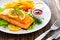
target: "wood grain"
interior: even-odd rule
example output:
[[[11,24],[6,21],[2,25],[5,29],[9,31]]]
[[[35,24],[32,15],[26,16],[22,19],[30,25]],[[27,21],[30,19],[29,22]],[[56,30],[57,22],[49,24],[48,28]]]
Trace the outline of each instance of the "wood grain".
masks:
[[[0,40],[33,40],[44,32],[50,28],[50,27],[55,21],[57,19],[60,17],[60,14],[58,13],[60,13],[55,4],[54,0],[49,0],[48,2],[47,0],[47,4],[50,8],[52,13],[51,15],[52,15],[50,22],[43,28],[35,32],[29,34],[19,35],[15,35],[9,34],[2,32],[0,32]],[[59,28],[58,30],[49,32],[47,35],[48,36],[46,36],[41,40],[45,40],[49,37],[54,33],[58,31],[59,30],[60,30]],[[60,40],[60,38],[56,39],[59,40]]]

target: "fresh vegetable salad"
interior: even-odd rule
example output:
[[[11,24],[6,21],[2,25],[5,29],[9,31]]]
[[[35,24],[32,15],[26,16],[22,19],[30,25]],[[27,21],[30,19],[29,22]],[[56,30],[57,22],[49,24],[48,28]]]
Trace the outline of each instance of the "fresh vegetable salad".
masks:
[[[39,9],[35,9],[34,6],[35,3],[31,0],[19,0],[16,2],[11,2],[4,5],[4,8],[1,8],[0,6],[0,24],[1,28],[3,25],[5,29],[6,26],[9,30],[17,32],[16,31],[22,30],[21,29],[25,30],[26,28],[26,30],[31,29],[33,29],[36,24],[38,24],[38,25],[42,23],[42,21],[34,16],[37,15],[41,15],[43,11]]]

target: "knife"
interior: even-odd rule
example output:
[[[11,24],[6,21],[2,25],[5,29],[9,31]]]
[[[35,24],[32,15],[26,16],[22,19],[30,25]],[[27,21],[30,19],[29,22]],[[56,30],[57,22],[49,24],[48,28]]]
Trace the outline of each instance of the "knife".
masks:
[[[60,36],[60,31],[59,31],[47,39],[45,40],[50,40],[59,38]]]

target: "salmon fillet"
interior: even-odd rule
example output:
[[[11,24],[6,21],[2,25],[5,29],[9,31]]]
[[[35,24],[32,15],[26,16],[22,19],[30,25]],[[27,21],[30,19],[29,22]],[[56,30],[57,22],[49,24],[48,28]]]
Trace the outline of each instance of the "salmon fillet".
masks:
[[[15,19],[10,17],[6,15],[0,14],[0,18],[1,18],[9,22],[10,23],[15,25],[19,27],[24,29],[28,29],[30,25],[34,22],[34,19],[28,15],[26,15],[25,19],[21,21],[18,17],[17,20],[15,17]]]

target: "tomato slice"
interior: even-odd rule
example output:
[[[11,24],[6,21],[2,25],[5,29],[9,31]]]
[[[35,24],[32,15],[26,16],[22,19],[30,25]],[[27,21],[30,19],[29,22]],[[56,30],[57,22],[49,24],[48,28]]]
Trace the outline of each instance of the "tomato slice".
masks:
[[[24,9],[22,10],[28,11],[29,7],[28,9],[28,6],[26,6],[22,8]]]

